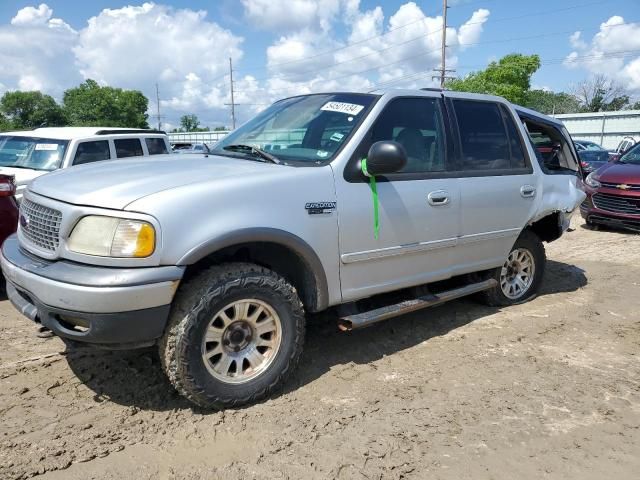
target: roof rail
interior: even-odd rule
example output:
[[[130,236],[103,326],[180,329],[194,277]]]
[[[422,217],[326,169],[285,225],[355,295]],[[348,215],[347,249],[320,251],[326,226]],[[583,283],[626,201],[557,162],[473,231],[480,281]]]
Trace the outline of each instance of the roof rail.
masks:
[[[442,88],[436,87],[423,87],[425,88],[420,88],[420,90],[425,91],[429,91],[442,92],[443,90]]]
[[[95,135],[112,135],[133,134],[166,134],[166,132],[161,130],[153,129],[112,129],[108,130],[100,130],[95,133]]]

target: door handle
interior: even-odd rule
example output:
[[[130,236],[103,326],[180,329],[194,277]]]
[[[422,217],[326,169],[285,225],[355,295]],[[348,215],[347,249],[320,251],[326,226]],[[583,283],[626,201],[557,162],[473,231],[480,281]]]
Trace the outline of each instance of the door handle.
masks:
[[[443,190],[434,191],[429,193],[427,199],[428,197],[428,203],[433,206],[441,206],[446,205],[450,203],[450,198],[448,192]]]
[[[525,185],[520,188],[520,193],[523,198],[530,198],[534,197],[536,193],[536,189],[534,186],[530,185]]]

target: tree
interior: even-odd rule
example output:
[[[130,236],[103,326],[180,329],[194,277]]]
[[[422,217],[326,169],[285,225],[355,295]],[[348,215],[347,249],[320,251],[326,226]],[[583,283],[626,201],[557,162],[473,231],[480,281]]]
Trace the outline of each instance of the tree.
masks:
[[[550,115],[554,114],[573,113],[580,111],[580,103],[579,99],[572,95],[564,92],[555,92],[543,90],[531,90],[527,92],[526,99],[523,105],[539,112]]]
[[[11,129],[11,128],[8,121],[3,115],[4,114],[0,113],[0,132],[6,131]]]
[[[5,93],[0,100],[0,114],[2,114],[0,121],[1,128],[18,129],[31,129],[46,126],[62,126],[66,123],[63,111],[51,96],[43,94],[37,91],[14,91]]]
[[[625,94],[623,87],[603,74],[599,74],[582,81],[573,87],[573,94],[580,100],[582,112],[595,112],[621,110],[629,106],[630,101],[630,97]]]
[[[189,115],[184,115],[180,118],[180,122],[181,126],[184,131],[189,132],[197,131],[200,123],[198,117],[194,114],[187,114]]]
[[[446,85],[450,90],[499,95],[518,105],[525,103],[530,86],[531,76],[540,68],[540,59],[538,55],[509,54],[496,62],[491,62],[485,70],[474,72],[462,79],[450,80]]]
[[[147,111],[148,107],[148,100],[140,91],[101,86],[94,80],[89,79],[77,87],[66,90],[63,97],[64,110],[71,126],[106,126],[130,128],[149,128]]]

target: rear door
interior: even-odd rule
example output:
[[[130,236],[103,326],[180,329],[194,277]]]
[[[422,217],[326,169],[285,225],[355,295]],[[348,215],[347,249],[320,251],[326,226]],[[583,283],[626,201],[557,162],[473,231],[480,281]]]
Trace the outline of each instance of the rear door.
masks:
[[[516,123],[512,110],[508,104],[469,96],[464,94],[447,93],[449,110],[455,126],[460,192],[461,225],[454,269],[456,273],[464,273],[494,267],[502,264],[514,242],[535,210],[535,200],[539,191],[530,161],[525,153],[524,131],[520,123]]]

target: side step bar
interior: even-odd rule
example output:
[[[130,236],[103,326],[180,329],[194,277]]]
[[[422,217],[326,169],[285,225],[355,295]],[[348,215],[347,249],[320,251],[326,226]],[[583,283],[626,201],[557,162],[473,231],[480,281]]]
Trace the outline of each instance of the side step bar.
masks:
[[[416,311],[425,308],[439,305],[448,301],[472,294],[495,287],[499,284],[494,278],[480,282],[471,284],[458,288],[438,293],[437,295],[431,294],[376,309],[361,313],[350,315],[343,317],[338,320],[338,327],[343,331],[348,331],[365,327],[378,322],[394,317]]]

